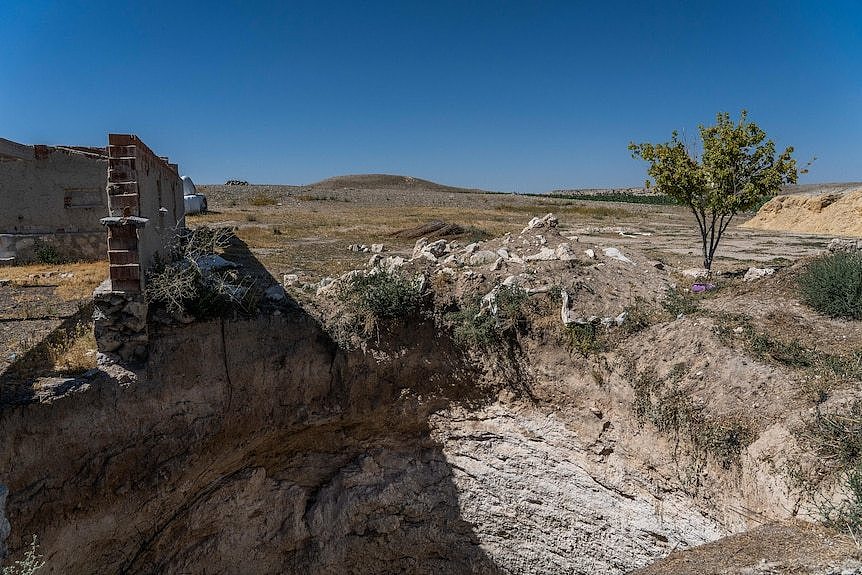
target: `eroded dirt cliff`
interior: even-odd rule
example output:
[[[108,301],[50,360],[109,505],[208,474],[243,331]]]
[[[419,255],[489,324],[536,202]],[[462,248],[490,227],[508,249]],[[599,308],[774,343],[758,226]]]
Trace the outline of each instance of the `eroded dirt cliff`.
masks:
[[[735,341],[742,318],[688,312],[654,321],[636,320],[633,305],[657,306],[676,277],[636,253],[561,259],[567,239],[549,233],[526,248],[546,258],[512,263],[535,269],[518,277],[534,311],[492,346],[464,345],[440,319],[440,313],[468,291],[483,296],[509,275],[496,250],[460,267],[453,276],[422,255],[410,265],[434,282],[435,300],[425,313],[375,324],[358,346],[333,340],[339,317],[353,312],[341,302],[313,315],[299,306],[253,319],[209,322],[153,329],[149,363],[136,373],[112,364],[79,379],[46,384],[0,411],[1,483],[9,488],[6,513],[12,526],[10,548],[20,550],[37,533],[48,573],[626,573],[670,554],[766,522],[811,514],[785,469],[796,442],[790,431],[807,407],[785,383],[801,376],[745,353]],[[611,344],[599,350],[580,327],[559,327],[568,310],[574,321],[592,310],[611,318],[626,308],[637,329],[606,324]],[[742,311],[738,296],[752,302],[752,288],[733,285],[712,306]],[[575,301],[560,311],[560,294],[540,286],[567,289]],[[761,305],[751,318],[773,317]],[[762,285],[779,290],[781,278]]]

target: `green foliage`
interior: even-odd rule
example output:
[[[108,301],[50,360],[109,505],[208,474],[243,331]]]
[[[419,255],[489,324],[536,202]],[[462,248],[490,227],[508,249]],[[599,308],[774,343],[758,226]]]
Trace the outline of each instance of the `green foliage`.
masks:
[[[565,338],[567,347],[585,357],[604,351],[605,347],[598,333],[599,327],[595,324],[589,323],[587,324],[570,324],[565,329]]]
[[[839,503],[825,502],[820,505],[820,511],[825,524],[838,530],[843,531],[855,537],[862,531],[862,464],[858,464],[845,472],[843,482],[846,499]]]
[[[529,296],[526,291],[516,286],[500,286],[496,291],[492,300],[485,305],[477,298],[462,304],[458,310],[445,314],[444,320],[452,328],[454,340],[460,345],[469,345],[487,347],[500,342],[505,335],[514,333],[525,327],[527,320],[527,313],[530,303]]]
[[[34,241],[33,249],[37,262],[44,264],[57,264],[62,262],[62,257],[54,244],[37,237]]]
[[[42,560],[42,556],[38,551],[38,544],[36,536],[34,534],[30,546],[24,555],[23,559],[16,561],[12,564],[2,569],[2,575],[31,575],[43,567],[46,563]]]
[[[670,314],[675,317],[682,315],[688,315],[699,311],[698,303],[688,291],[684,293],[672,288],[668,288],[665,292],[665,297],[661,303],[663,308]]]
[[[832,317],[862,320],[862,252],[839,252],[813,260],[800,276],[798,282],[801,295],[804,302],[819,312]]]
[[[481,309],[478,300],[464,305],[458,310],[448,313],[444,317],[445,321],[452,326],[454,341],[462,346],[471,346],[488,347],[497,343],[500,339],[500,333],[497,328],[497,320],[490,312]]]
[[[845,498],[837,504],[829,500],[820,503],[819,507],[824,523],[855,536],[859,534],[862,527],[862,401],[855,401],[846,412],[825,414],[818,407],[813,421],[809,422],[804,434],[818,457],[819,468],[839,473]]]
[[[662,380],[657,377],[654,371],[648,370],[633,380],[634,399],[633,409],[639,421],[652,423],[660,433],[687,437],[696,453],[709,453],[725,468],[729,468],[738,460],[742,450],[755,439],[755,434],[747,423],[738,418],[710,419],[704,415],[702,407],[694,404],[680,383],[687,370],[685,364],[676,364],[666,379]]]
[[[557,192],[553,192],[546,195],[554,198],[578,200],[589,201],[598,201],[639,204],[658,205],[677,205],[679,202],[671,196],[664,194],[642,194],[620,193],[596,194],[574,194]]]
[[[358,311],[369,315],[376,319],[389,318],[402,318],[414,314],[420,307],[424,297],[421,283],[412,278],[408,278],[395,271],[379,271],[381,272],[366,275],[362,274],[355,275],[344,284],[340,294],[343,300],[348,301],[355,305]]]
[[[775,145],[757,125],[747,121],[747,113],[742,110],[738,124],[734,122],[727,113],[718,113],[715,126],[699,126],[702,150],[699,156],[690,150],[674,130],[670,142],[658,144],[642,143],[628,145],[633,156],[649,163],[648,172],[660,192],[689,207],[697,220],[702,242],[704,267],[710,270],[715,252],[722,236],[736,213],[751,209],[766,197],[775,195],[784,184],[797,182],[796,162],[792,157],[793,147],[777,155]]]

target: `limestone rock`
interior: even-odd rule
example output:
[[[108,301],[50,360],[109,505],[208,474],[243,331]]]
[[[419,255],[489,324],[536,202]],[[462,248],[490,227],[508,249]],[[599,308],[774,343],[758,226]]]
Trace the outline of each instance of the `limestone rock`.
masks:
[[[847,252],[862,251],[862,239],[851,239],[833,238],[828,244],[826,249],[830,252]]]
[[[538,253],[526,256],[524,258],[525,261],[548,261],[555,260],[559,259],[556,250],[547,247],[543,247]]]
[[[634,264],[634,262],[623,254],[618,248],[611,247],[603,249],[604,256],[626,263]]]
[[[754,281],[761,278],[773,275],[775,272],[775,268],[762,268],[750,267],[745,274],[743,278],[744,281],[749,282]]]
[[[496,252],[488,250],[479,250],[481,251],[476,251],[470,255],[469,264],[475,266],[495,263],[498,257]]]
[[[686,269],[681,272],[683,276],[688,278],[697,279],[707,278],[709,275],[709,270],[702,268],[689,268],[691,269]]]
[[[558,218],[552,213],[547,213],[543,218],[536,217],[532,218],[522,232],[525,233],[531,230],[546,228],[547,229],[556,228],[558,224]]]

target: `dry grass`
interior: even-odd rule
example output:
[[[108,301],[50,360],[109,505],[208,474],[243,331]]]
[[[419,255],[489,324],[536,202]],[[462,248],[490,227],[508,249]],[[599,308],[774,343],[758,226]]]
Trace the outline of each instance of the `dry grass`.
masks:
[[[96,366],[96,343],[93,330],[93,325],[89,323],[82,323],[66,338],[58,341],[49,346],[49,353],[55,371],[63,375],[76,376]]]
[[[76,301],[89,298],[96,287],[106,278],[108,273],[106,260],[94,262],[83,262],[56,264],[33,264],[3,268],[0,272],[0,277],[11,280],[14,285],[39,286],[56,286],[55,295],[64,301]],[[71,277],[61,277],[61,274],[71,273]]]

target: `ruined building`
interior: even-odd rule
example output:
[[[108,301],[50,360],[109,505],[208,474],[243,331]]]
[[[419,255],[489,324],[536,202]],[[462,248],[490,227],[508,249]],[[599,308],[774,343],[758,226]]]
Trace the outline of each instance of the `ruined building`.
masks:
[[[24,145],[0,138],[0,262],[28,262],[50,253],[67,259],[103,259],[106,247],[105,234],[98,221],[107,211],[106,185],[108,158],[105,148]]]
[[[125,360],[143,360],[147,354],[147,306],[144,288],[147,273],[158,260],[168,260],[168,250],[177,230],[186,226],[183,198],[183,184],[177,166],[158,156],[136,136],[124,134],[109,134],[107,185],[108,216],[100,220],[107,228],[109,278],[94,294],[95,314],[95,333],[99,352],[116,354]]]

